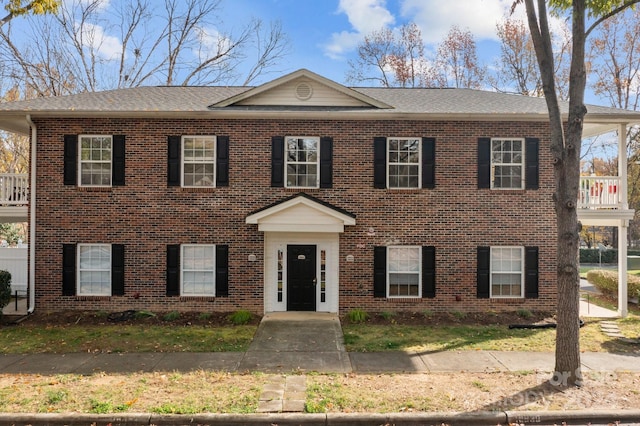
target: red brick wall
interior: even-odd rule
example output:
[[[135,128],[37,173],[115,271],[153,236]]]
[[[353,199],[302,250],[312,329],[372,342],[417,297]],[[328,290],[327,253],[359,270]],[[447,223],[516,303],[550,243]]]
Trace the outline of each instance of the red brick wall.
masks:
[[[547,123],[389,121],[249,120],[38,119],[37,175],[36,310],[84,309],[119,310],[125,309],[219,311],[246,309],[263,313],[263,236],[256,225],[245,225],[245,217],[251,212],[293,194],[290,190],[270,187],[271,136],[279,135],[333,136],[333,188],[308,191],[313,196],[356,214],[357,226],[348,226],[340,238],[340,311],[358,308],[374,311],[406,310],[459,311],[550,310],[555,307],[555,222],[552,203],[553,182]],[[166,244],[204,243],[229,245],[229,298],[187,299],[165,296]],[[81,298],[61,295],[63,243],[125,243],[125,295],[106,298]],[[373,246],[392,244],[436,246],[436,299],[373,299]],[[496,245],[539,246],[539,299],[505,300],[476,299],[476,247]],[[230,141],[230,186],[200,191],[167,186],[167,136],[185,134],[229,135]],[[375,136],[424,136],[436,138],[436,189],[401,191],[373,189],[373,140]],[[63,185],[63,134],[126,134],[126,186],[97,190]],[[540,137],[540,189],[516,191],[477,190],[477,137]],[[247,262],[247,254],[258,254],[258,262]],[[354,255],[355,262],[343,261],[348,254]],[[376,235],[367,235],[371,227]]]

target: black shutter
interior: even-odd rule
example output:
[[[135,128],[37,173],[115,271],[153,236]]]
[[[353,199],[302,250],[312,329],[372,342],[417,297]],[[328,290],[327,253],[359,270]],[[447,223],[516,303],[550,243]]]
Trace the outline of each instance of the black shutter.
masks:
[[[477,161],[478,173],[477,180],[478,188],[491,188],[491,138],[478,138],[478,144]]]
[[[477,298],[490,298],[490,247],[477,247]]]
[[[167,270],[166,287],[166,296],[178,296],[180,292],[180,245],[167,245],[167,257],[166,266]]]
[[[422,249],[422,298],[434,298],[436,294],[436,282],[435,280],[436,272],[435,246],[424,246]]]
[[[535,138],[525,138],[525,160],[526,164],[525,171],[525,188],[534,190],[539,188],[539,139]]]
[[[525,247],[525,298],[538,298],[538,247]]]
[[[320,188],[332,188],[333,152],[333,138],[329,137],[322,137],[320,140]]]
[[[168,186],[181,186],[181,136],[168,136],[168,163],[167,180]]]
[[[285,156],[284,136],[273,136],[272,139],[272,156],[271,179],[271,187],[284,187],[284,165],[285,161],[284,154]]]
[[[386,188],[387,174],[387,137],[374,137],[374,188],[382,189]]]
[[[64,170],[63,174],[64,178],[64,185],[76,185],[78,180],[77,162],[78,136],[76,135],[64,135]]]
[[[386,281],[387,253],[387,248],[384,246],[375,246],[374,249],[374,298],[385,298],[387,293],[386,288]]]
[[[216,279],[215,283],[216,289],[216,297],[228,297],[229,293],[228,276],[228,253],[229,245],[216,245]]]
[[[112,167],[112,186],[125,186],[125,135],[113,135]]]
[[[76,244],[63,244],[63,265],[62,296],[74,296],[76,293]]]
[[[216,157],[216,186],[223,187],[229,186],[229,136],[217,136]]]
[[[124,245],[120,244],[113,244],[111,248],[112,258],[112,266],[111,270],[112,274],[111,278],[112,284],[112,295],[117,296],[124,295]]]
[[[435,188],[435,138],[425,138],[422,139],[422,188],[432,189]]]

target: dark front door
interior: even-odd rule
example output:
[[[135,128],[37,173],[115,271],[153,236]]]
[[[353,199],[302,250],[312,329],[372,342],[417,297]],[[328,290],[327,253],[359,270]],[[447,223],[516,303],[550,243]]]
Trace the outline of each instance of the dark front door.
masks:
[[[316,311],[316,245],[287,245],[287,311]]]

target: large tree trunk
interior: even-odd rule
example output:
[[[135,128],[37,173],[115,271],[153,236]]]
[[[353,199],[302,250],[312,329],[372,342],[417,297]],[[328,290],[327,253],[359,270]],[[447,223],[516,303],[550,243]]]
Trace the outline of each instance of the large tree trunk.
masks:
[[[584,63],[585,25],[585,0],[573,0],[572,5],[572,31],[573,35],[569,89],[569,113],[565,131],[555,86],[553,53],[545,0],[537,0],[538,15],[534,6],[534,0],[525,0],[529,25],[538,61],[545,97],[549,112],[551,136],[551,152],[553,157],[555,188],[554,198],[557,221],[557,301],[556,362],[554,375],[551,382],[560,386],[581,385],[581,369],[579,339],[579,279],[578,256],[580,224],[577,219],[577,204],[579,184],[580,155],[583,121],[586,110],[584,104],[584,93],[586,82],[586,73]]]

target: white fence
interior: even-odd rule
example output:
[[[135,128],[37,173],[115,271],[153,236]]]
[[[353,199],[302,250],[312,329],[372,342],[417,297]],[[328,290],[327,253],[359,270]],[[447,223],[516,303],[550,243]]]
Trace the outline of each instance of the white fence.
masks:
[[[11,283],[12,295],[16,290],[21,294],[26,294],[27,288],[27,275],[28,267],[27,258],[28,248],[24,246],[17,248],[12,248],[0,247],[0,270],[6,270],[10,272],[12,277]]]

